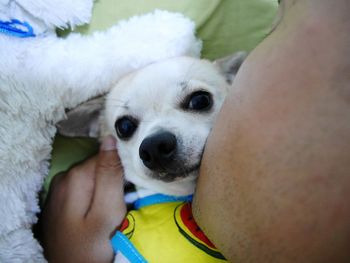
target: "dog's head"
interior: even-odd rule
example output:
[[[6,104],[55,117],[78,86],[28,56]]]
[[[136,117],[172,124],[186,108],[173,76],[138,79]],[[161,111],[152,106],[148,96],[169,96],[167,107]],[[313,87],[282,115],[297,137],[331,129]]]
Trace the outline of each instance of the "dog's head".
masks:
[[[125,173],[126,179],[138,186],[162,193],[174,195],[185,195],[193,193],[200,163],[206,140],[215,119],[221,107],[233,79],[245,55],[241,52],[216,63],[188,57],[173,58],[152,64],[125,77],[119,81],[106,98],[104,121],[106,125],[106,133],[114,135],[118,141],[118,149]]]

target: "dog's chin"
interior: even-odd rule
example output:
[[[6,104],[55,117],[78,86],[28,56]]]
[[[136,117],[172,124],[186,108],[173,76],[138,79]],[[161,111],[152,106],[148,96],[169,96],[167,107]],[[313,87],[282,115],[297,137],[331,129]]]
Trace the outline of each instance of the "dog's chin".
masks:
[[[182,180],[188,177],[197,177],[198,175],[199,166],[200,164],[199,163],[195,165],[190,167],[184,167],[174,170],[162,171],[156,172],[158,171],[151,171],[147,174],[153,179],[154,179],[162,181],[166,183],[169,183]]]
[[[180,196],[193,194],[194,192],[197,176],[198,178],[198,169],[184,175],[174,177],[170,180],[161,180],[157,177],[158,178],[151,177],[151,175],[143,173],[126,174],[126,179],[131,182],[138,188],[151,190],[151,191],[168,195]]]

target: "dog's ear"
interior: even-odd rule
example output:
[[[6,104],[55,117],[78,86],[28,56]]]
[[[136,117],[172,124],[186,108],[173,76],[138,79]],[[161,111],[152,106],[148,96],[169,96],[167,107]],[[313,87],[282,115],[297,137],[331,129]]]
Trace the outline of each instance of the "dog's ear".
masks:
[[[214,65],[215,63],[219,68],[223,75],[224,74],[228,83],[232,84],[233,80],[239,69],[241,65],[247,56],[247,52],[241,51],[220,59],[214,61]]]
[[[56,124],[57,129],[59,134],[70,137],[87,137],[98,138],[100,135],[100,129],[101,127],[100,118],[104,105],[105,97],[98,97],[81,104],[75,108],[67,112],[67,119],[61,121]]]

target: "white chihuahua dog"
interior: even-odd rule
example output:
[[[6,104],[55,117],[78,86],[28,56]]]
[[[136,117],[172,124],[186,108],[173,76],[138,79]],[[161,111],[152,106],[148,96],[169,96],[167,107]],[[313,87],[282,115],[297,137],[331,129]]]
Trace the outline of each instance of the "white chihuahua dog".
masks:
[[[178,196],[193,194],[201,158],[206,140],[216,116],[220,109],[229,88],[232,77],[242,60],[242,54],[238,54],[231,59],[224,69],[208,61],[185,57],[171,59],[152,64],[124,78],[115,86],[107,97],[105,115],[108,131],[118,138],[118,150],[125,173],[125,178],[136,185],[137,190],[145,189],[160,193]]]
[[[124,77],[114,86],[106,98],[100,97],[85,103],[67,113],[68,118],[57,125],[59,133],[68,136],[79,136],[98,137],[102,135],[113,134],[118,140],[118,150],[124,170],[126,180],[133,183],[139,189],[177,196],[186,195],[193,193],[200,163],[206,140],[227,93],[240,66],[246,55],[246,52],[239,52],[214,62],[190,57],[184,57],[172,58],[151,64]],[[102,107],[104,114],[100,114]]]
[[[107,96],[102,121],[102,134],[113,134],[117,139],[117,145],[126,180],[131,182],[135,185],[138,198],[144,199],[155,195],[161,199],[166,195],[166,200],[180,201],[182,197],[193,195],[199,168],[206,140],[227,93],[242,62],[246,56],[244,52],[240,52],[212,63],[206,60],[187,57],[180,57],[164,60],[147,66],[128,75],[120,80]],[[103,100],[99,99],[79,107],[68,114],[68,120],[59,124],[59,132],[68,135],[97,135],[97,113]],[[139,217],[134,214],[127,224]],[[147,243],[152,241],[147,233]],[[116,262],[126,262],[121,260]]]

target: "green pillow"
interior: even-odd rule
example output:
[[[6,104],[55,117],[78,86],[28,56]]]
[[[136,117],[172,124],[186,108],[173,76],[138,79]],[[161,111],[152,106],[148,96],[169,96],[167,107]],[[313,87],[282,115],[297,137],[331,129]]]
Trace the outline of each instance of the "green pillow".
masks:
[[[240,50],[250,51],[262,40],[269,30],[277,9],[277,0],[198,0],[194,1],[188,0],[150,0],[146,1],[132,0],[100,0],[95,2],[92,19],[90,24],[85,26],[78,27],[74,30],[85,34],[89,34],[98,30],[104,30],[110,27],[121,19],[125,19],[135,15],[140,15],[158,9],[180,12],[192,19],[196,24],[197,34],[203,41],[203,45],[202,58],[216,59]],[[78,138],[67,138],[60,136],[56,136],[53,147],[50,173],[45,182],[43,194],[46,195],[51,179],[56,173],[67,170],[73,164],[80,161],[97,152],[98,146],[95,140]],[[69,34],[65,31],[58,34],[62,35]]]

